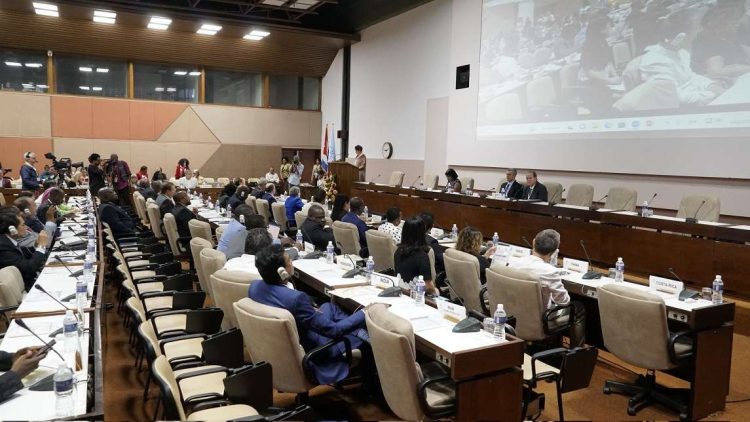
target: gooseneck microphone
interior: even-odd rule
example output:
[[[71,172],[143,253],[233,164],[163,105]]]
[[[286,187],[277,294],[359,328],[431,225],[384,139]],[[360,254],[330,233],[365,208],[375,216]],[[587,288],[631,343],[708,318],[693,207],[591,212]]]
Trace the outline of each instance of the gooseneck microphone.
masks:
[[[688,289],[683,281],[673,270],[671,267],[667,269],[669,273],[679,281],[679,282],[683,283],[683,290],[679,293],[678,298],[679,301],[684,301],[687,299],[691,299],[696,298],[700,296],[699,292],[694,290]]]
[[[652,197],[647,201],[647,204],[650,208],[652,201],[653,203],[653,200],[657,197],[658,193],[654,193]]]
[[[596,201],[596,203],[599,203],[603,201],[607,198],[608,198],[608,194],[607,194],[603,196],[603,197]],[[588,208],[591,210],[595,210],[597,209],[596,206],[593,205],[593,202],[592,205]]]
[[[683,283],[684,284],[683,280],[675,273],[672,267],[671,267],[667,269],[670,274],[678,280],[678,281]]]
[[[533,246],[532,245],[527,239],[525,236],[521,236],[522,240],[529,248],[533,250]]]
[[[693,216],[694,217],[686,218],[685,222],[688,223],[697,223],[699,220],[697,218],[698,215],[703,206],[707,201],[703,200],[700,205],[696,210]]]
[[[353,267],[352,269],[346,272],[342,275],[342,278],[352,278],[362,272],[362,269],[358,267],[354,261],[349,255],[343,254],[338,256],[344,256],[352,263]]]
[[[378,175],[374,177],[374,178],[369,181],[370,184],[374,184],[375,180],[378,180],[376,179],[380,178],[381,174],[378,174]]]
[[[557,202],[551,201],[547,203],[549,206],[553,206],[557,205]],[[566,189],[564,187],[560,193],[560,198],[562,201],[562,194],[565,193]]]
[[[423,177],[421,175],[417,177],[413,182],[410,187],[411,188],[415,188],[416,183]]]
[[[27,331],[44,344],[44,348],[53,351],[64,363],[65,360],[60,353],[55,350],[45,341],[28,327],[23,319],[18,318],[14,319],[18,326],[19,326]],[[53,344],[55,343],[49,342]]]
[[[60,257],[59,255],[56,255],[55,258],[57,261],[61,263],[70,274],[71,275],[68,276],[73,277],[77,280],[80,275],[82,275],[83,271],[84,270],[81,270],[74,272],[68,266]]]
[[[581,277],[587,280],[596,279],[600,279],[602,276],[602,274],[598,272],[592,270],[593,265],[589,255],[586,249],[584,240],[580,239],[580,244],[584,252],[589,264],[589,270]]]
[[[75,310],[69,307],[62,302],[47,291],[43,287],[38,284],[34,284],[34,288],[42,292],[51,298],[60,305],[67,310],[75,311]]]

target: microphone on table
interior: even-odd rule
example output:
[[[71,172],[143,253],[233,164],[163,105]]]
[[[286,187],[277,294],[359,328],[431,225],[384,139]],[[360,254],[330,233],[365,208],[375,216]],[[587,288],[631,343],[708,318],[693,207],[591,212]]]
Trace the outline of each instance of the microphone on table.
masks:
[[[358,267],[354,261],[349,255],[344,254],[338,256],[344,256],[348,259],[349,259],[353,266],[353,268],[343,274],[342,278],[352,278],[362,272],[362,269]]]
[[[551,206],[555,206],[557,203],[553,201],[552,202],[548,202],[548,205]],[[564,187],[560,193],[560,197],[562,200],[562,195],[566,190]]]
[[[607,197],[608,199],[608,194],[605,195],[597,201],[596,202],[598,203],[604,201]],[[588,208],[591,210],[595,210],[597,209],[593,204]]]
[[[653,200],[657,197],[658,193],[654,193],[652,197],[647,201],[647,206],[648,204],[649,208]]]
[[[464,333],[479,332],[482,328],[482,322],[473,317],[467,316],[466,318],[460,321],[453,327],[452,331],[456,333]],[[455,291],[449,282],[446,284],[451,293],[452,293],[463,307],[466,308],[465,302],[463,300]]]
[[[55,259],[63,265],[70,274],[69,277],[74,277],[77,281],[79,276],[83,274],[83,270],[79,270],[75,272],[72,271],[68,266],[60,257],[61,256],[55,255]]]
[[[367,183],[374,184],[375,180],[376,180],[382,175],[380,174],[379,174],[376,176]]]
[[[88,232],[78,233],[76,233],[72,226],[66,226],[67,229],[71,231],[74,235],[74,236],[79,237],[87,236]]]
[[[533,250],[533,246],[532,245],[527,239],[525,236],[522,236],[521,238],[526,245],[531,249]]]
[[[584,252],[589,264],[589,270],[582,277],[582,279],[589,280],[596,279],[600,279],[602,276],[602,274],[591,269],[593,267],[592,262],[588,253],[586,249],[584,240],[580,239],[580,244]]]
[[[34,288],[42,292],[51,298],[65,309],[68,310],[75,311],[75,310],[66,305],[47,291],[40,285],[35,283]]]
[[[378,297],[398,297],[401,295],[402,291],[400,287],[395,285],[397,284],[389,277],[383,277],[385,278],[389,281],[391,282],[392,286],[384,289],[383,291],[378,294]]]
[[[45,345],[42,349],[51,350],[64,362],[65,360],[60,353],[55,350],[50,346],[54,344],[54,340],[49,343],[46,342],[29,328],[23,319],[17,318],[13,320],[15,320],[16,324],[30,333]]]
[[[417,177],[411,185],[410,187],[411,189],[415,188],[415,184],[423,177],[421,175]]]
[[[707,201],[705,200],[703,200],[700,205],[696,210],[693,217],[689,218],[686,218],[685,222],[688,223],[697,223],[698,221],[697,217],[699,212]]]
[[[670,274],[674,277],[680,282],[683,283],[683,290],[679,293],[678,300],[680,301],[684,301],[687,299],[691,299],[699,296],[699,292],[694,290],[689,289],[685,287],[685,284],[681,278],[674,272],[672,267],[667,269]]]

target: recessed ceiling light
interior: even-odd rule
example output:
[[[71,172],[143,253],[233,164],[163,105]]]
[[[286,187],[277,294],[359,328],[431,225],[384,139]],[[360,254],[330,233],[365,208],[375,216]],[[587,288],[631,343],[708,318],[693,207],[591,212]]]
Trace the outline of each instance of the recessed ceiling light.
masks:
[[[94,91],[101,91],[104,89],[101,87],[94,86],[92,89]]]
[[[188,72],[186,71],[176,71],[175,70],[174,75],[180,76],[184,76],[187,75]]]
[[[90,90],[90,87],[88,86],[79,86],[79,89],[86,91]]]
[[[94,22],[110,24],[115,24],[116,20],[117,13],[112,11],[104,10],[95,10],[94,13],[93,20]]]
[[[48,87],[47,85],[39,84],[41,85],[37,85],[37,88],[43,89],[47,89]]]
[[[166,91],[169,92],[176,92],[176,88],[172,87],[168,87]]]
[[[35,10],[36,14],[46,16],[59,17],[58,9],[57,5],[47,3],[37,2],[33,2],[33,6]]]
[[[21,67],[23,66],[22,63],[18,62],[6,61],[5,64],[6,66],[13,67]]]
[[[248,34],[243,37],[243,38],[249,40],[258,41],[263,39],[264,37]]]
[[[152,16],[148,25],[148,28],[152,29],[163,30],[167,30],[172,21],[171,19],[157,16]]]
[[[162,87],[156,87],[155,90],[157,92],[163,92],[164,90],[164,88]]]
[[[270,32],[262,30],[254,30],[249,33],[249,35],[250,35],[262,37],[266,37],[266,36],[270,35]]]
[[[24,63],[25,67],[34,68],[41,68],[43,65],[40,63]]]
[[[222,29],[222,26],[211,24],[203,24],[197,31],[198,34],[209,35],[214,35]]]
[[[189,75],[192,76],[197,76],[201,75],[201,72],[199,71],[193,71],[189,72]]]
[[[79,67],[79,71],[84,72],[91,72],[94,70],[90,67]]]
[[[109,69],[107,68],[96,68],[96,72],[99,73],[108,73],[109,71]]]

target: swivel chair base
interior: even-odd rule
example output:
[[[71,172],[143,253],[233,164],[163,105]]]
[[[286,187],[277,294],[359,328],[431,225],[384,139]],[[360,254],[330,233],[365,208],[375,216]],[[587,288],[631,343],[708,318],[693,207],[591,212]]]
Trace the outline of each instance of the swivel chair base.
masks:
[[[667,388],[656,384],[655,371],[648,370],[646,376],[640,375],[635,383],[628,383],[610,380],[605,381],[603,392],[606,394],[616,393],[631,396],[628,402],[627,413],[633,417],[641,409],[655,403],[660,404],[673,410],[679,413],[679,417],[681,421],[685,421],[690,420],[689,409],[688,405],[689,399],[689,390],[685,389]]]

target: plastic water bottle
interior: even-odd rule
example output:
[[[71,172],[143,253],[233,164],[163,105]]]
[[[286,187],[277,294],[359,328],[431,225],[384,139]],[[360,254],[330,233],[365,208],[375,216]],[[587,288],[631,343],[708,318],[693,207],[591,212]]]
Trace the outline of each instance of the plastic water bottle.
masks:
[[[83,316],[83,311],[86,307],[88,299],[88,285],[86,277],[79,277],[76,283],[76,304],[78,312]]]
[[[227,205],[226,212],[226,218],[231,218],[232,216],[232,207],[229,205]]]
[[[494,232],[494,234],[492,238],[493,246],[497,246],[499,242],[500,239],[498,233],[496,232]]]
[[[458,237],[458,229],[456,224],[453,224],[451,232],[451,239],[455,241]]]
[[[221,208],[219,202],[217,201],[214,208],[216,213],[220,216],[221,214]]]
[[[369,210],[367,206],[365,206],[363,211],[365,215],[365,216],[369,218],[370,214],[369,216]]]
[[[205,204],[207,208],[211,208],[212,206],[212,199],[210,195],[208,195]]]
[[[199,193],[198,195],[198,199],[202,204],[203,202],[203,197],[202,193]]]
[[[723,303],[723,296],[724,284],[721,275],[716,275],[715,279],[712,285],[712,304],[719,304]]]
[[[89,240],[94,239],[96,234],[95,231],[94,222],[91,216],[89,214],[87,221],[87,226],[88,238]]]
[[[55,408],[57,416],[69,416],[73,414],[74,410],[74,398],[73,394],[74,380],[74,375],[73,370],[64,363],[60,363],[56,372],[53,377],[54,388],[56,399]]]
[[[503,341],[505,340],[505,324],[507,320],[507,317],[502,304],[498,304],[495,312],[493,317],[494,323],[493,336],[497,339]]]
[[[625,265],[622,258],[618,256],[618,259],[615,265],[615,282],[619,283],[624,281],[624,273]]]
[[[76,352],[78,349],[78,320],[74,315],[72,310],[67,310],[64,319],[63,323],[64,343],[64,349],[66,353]]]
[[[649,206],[647,201],[644,201],[641,210],[641,216],[644,217],[649,217],[650,215]]]
[[[375,265],[374,260],[372,256],[369,256],[369,257],[366,263],[366,278],[368,283],[372,283],[372,275],[374,271],[374,267]]]
[[[420,275],[415,285],[415,305],[420,306],[424,305],[425,301],[425,291],[426,285],[423,276]]]
[[[86,252],[85,259],[89,260],[93,263],[96,259],[96,240],[92,238],[88,239]]]
[[[331,241],[329,241],[327,246],[326,249],[326,263],[330,265],[334,264],[334,246],[333,246]]]
[[[296,243],[301,244],[299,245],[304,245],[304,240],[303,235],[300,229],[298,229],[296,235]]]

